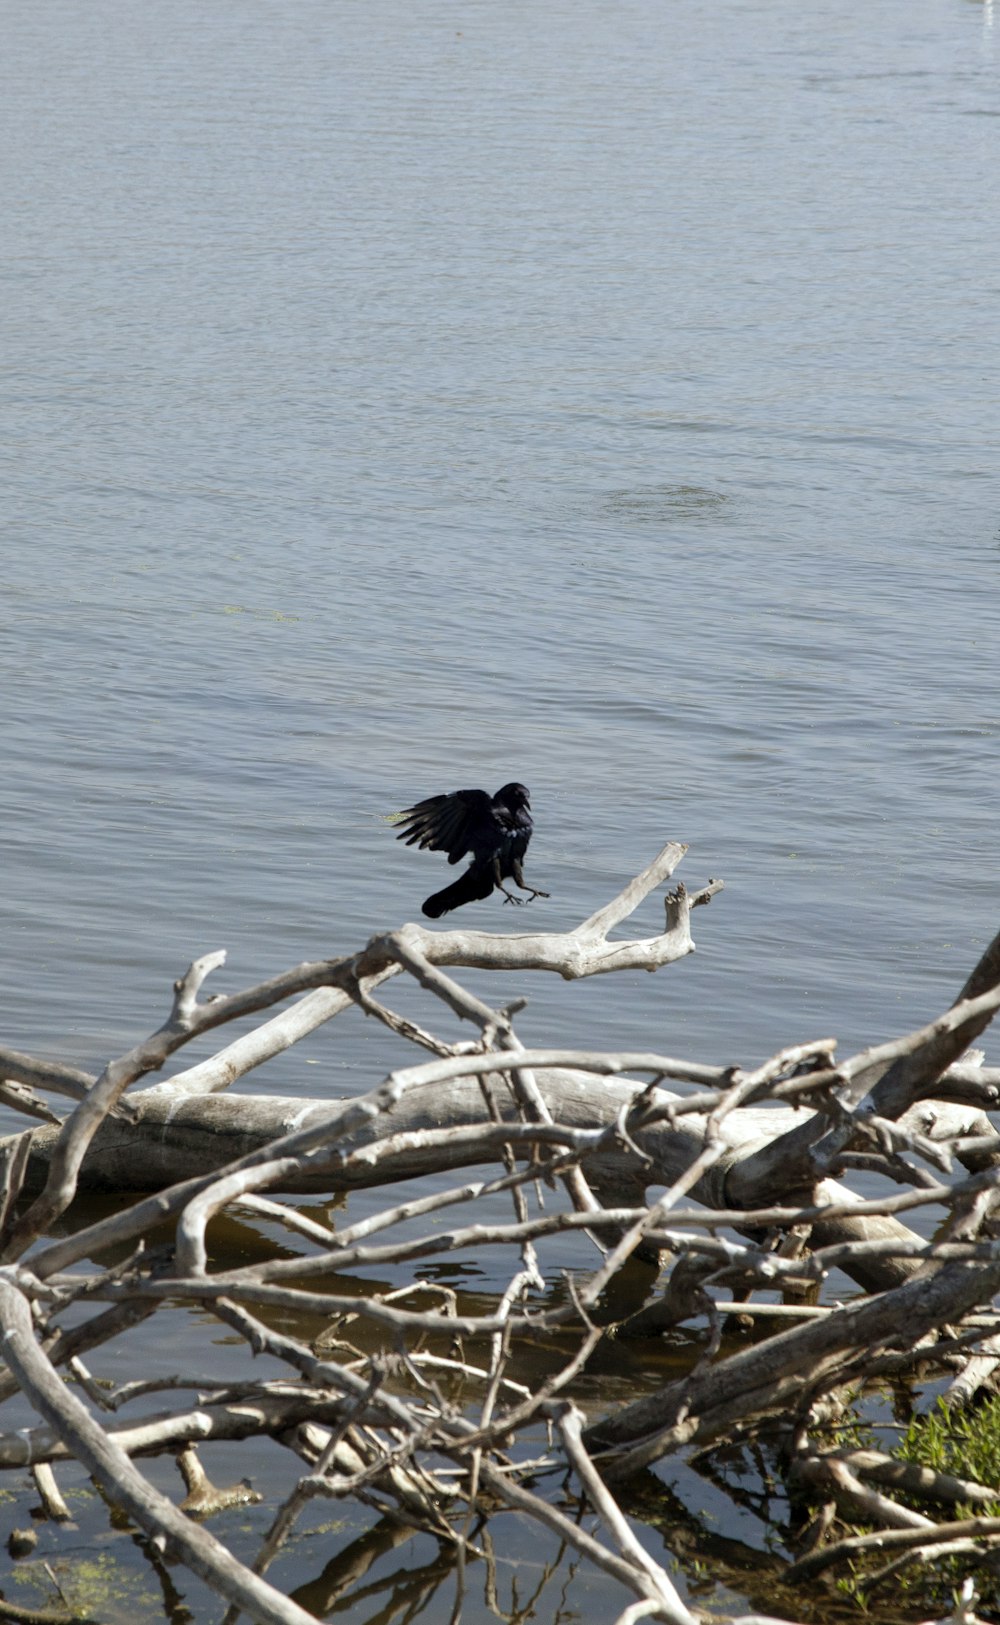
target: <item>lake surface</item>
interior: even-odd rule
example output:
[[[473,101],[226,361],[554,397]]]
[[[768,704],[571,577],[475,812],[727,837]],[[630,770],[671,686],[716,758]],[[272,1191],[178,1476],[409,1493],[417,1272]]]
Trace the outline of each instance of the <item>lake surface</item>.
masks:
[[[372,932],[415,917],[447,866],[397,844],[378,816],[438,790],[524,780],[537,818],[527,874],[550,893],[523,921],[562,930],[599,907],[670,838],[691,843],[679,875],[691,888],[719,875],[727,890],[694,919],[698,955],[657,975],[478,987],[532,998],[518,1030],[531,1041],[658,1049],[709,1062],[750,1062],[789,1042],[836,1034],[844,1052],[922,1024],[950,1002],[1000,921],[996,851],[1000,776],[1000,489],[997,478],[1000,275],[998,19],[992,0],[845,0],[835,8],[656,0],[468,4],[72,3],[3,6],[0,322],[3,849],[2,1043],[96,1069],[162,1020],[175,978],[195,955],[226,947],[218,991],[361,945]],[[272,1092],[349,1094],[373,1085],[400,1050],[351,1014],[247,1084]],[[462,911],[462,924],[513,929],[512,911],[490,901]],[[663,919],[655,898],[636,917],[642,935]]]

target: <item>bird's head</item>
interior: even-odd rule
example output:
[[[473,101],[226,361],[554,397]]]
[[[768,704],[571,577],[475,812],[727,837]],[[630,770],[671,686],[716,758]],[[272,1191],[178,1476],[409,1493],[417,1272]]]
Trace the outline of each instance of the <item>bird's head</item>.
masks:
[[[526,786],[517,782],[512,782],[503,786],[497,793],[494,799],[512,810],[530,807],[529,793]]]

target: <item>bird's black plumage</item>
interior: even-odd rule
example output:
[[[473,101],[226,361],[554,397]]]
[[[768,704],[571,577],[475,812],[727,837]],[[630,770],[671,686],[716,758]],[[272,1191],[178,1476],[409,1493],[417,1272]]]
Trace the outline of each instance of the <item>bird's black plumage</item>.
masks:
[[[450,864],[457,864],[467,852],[473,857],[469,867],[454,883],[427,898],[422,906],[424,914],[434,919],[468,902],[489,897],[496,886],[510,902],[523,902],[504,887],[503,880],[510,879],[533,897],[549,895],[525,885],[521,866],[533,831],[528,789],[514,782],[505,785],[492,797],[481,789],[467,789],[430,797],[404,810],[398,839],[420,848],[446,852]]]

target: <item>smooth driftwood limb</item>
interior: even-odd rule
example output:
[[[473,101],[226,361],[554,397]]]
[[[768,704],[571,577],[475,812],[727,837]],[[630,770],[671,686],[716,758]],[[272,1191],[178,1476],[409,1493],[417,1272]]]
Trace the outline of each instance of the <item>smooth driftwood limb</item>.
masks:
[[[952,1006],[924,1028],[892,1043],[876,1046],[829,1072],[830,1086],[837,1089],[843,1118],[837,1126],[823,1125],[818,1118],[790,1132],[772,1150],[781,1157],[787,1178],[806,1184],[826,1173],[853,1139],[873,1118],[898,1119],[922,1097],[932,1095],[949,1067],[958,1060],[992,1020],[1000,1004],[1000,932],[989,945]],[[748,1165],[743,1176],[754,1179],[754,1169]]]
[[[96,1081],[95,1076],[76,1068],[59,1063],[42,1061],[18,1051],[0,1048],[0,1078],[13,1080],[22,1084],[51,1091],[76,1100],[83,1100]]]
[[[278,1189],[303,1193],[366,1188],[496,1160],[499,1137],[463,1131],[464,1125],[490,1127],[479,1086],[471,1079],[440,1076],[461,1067],[496,1068],[498,1056],[429,1064],[410,1073],[431,1072],[430,1081],[401,1088],[385,1121],[360,1102],[289,1101],[285,1098],[212,1096],[173,1102],[156,1090],[139,1097],[138,1122],[106,1121],[95,1138],[85,1169],[88,1189],[116,1190],[182,1181],[185,1202],[195,1196],[194,1176],[204,1190],[223,1169],[241,1159],[274,1157],[288,1135],[322,1141],[324,1129],[351,1122],[351,1141],[342,1154],[311,1167],[288,1157]],[[591,1150],[584,1167],[606,1199],[642,1203],[647,1184],[674,1185],[699,1157],[705,1142],[706,1114],[686,1111],[691,1101],[615,1076],[615,1061],[594,1061],[596,1074],[545,1064],[554,1059],[580,1058],[571,1052],[524,1051],[566,1146]],[[819,1246],[854,1241],[899,1243],[898,1256],[868,1256],[860,1262],[861,1285],[880,1287],[897,1284],[919,1266],[920,1239],[896,1218],[867,1209],[848,1189],[826,1181],[818,1206],[809,1209]],[[743,1108],[730,1114],[720,1126],[726,1169],[709,1168],[691,1193],[712,1208],[727,1207],[727,1173],[743,1154],[756,1157],[763,1138],[807,1115],[804,1109]],[[49,1245],[41,1254],[45,1269],[62,1268],[102,1244],[120,1244],[164,1214],[153,1204],[102,1222],[83,1233]],[[616,1135],[615,1126],[640,1098],[661,1106],[664,1119],[636,1132],[631,1144]],[[35,1179],[44,1177],[45,1140],[53,1130],[34,1131]],[[620,1057],[655,1071],[676,1063],[666,1057]],[[543,1127],[518,1131],[525,1148],[552,1136]],[[511,1127],[518,1121],[514,1104],[507,1100],[502,1114]],[[772,1200],[776,1183],[773,1171],[765,1186]],[[680,1113],[672,1124],[666,1114],[671,1106]]]
[[[169,1056],[195,1036],[317,988],[338,988],[355,998],[368,981],[404,964],[407,949],[414,949],[428,964],[551,970],[569,979],[630,967],[651,970],[694,951],[689,922],[690,907],[719,888],[716,882],[690,901],[683,887],[667,902],[666,930],[655,938],[608,943],[607,930],[672,873],[687,847],[670,842],[641,876],[630,882],[608,908],[570,933],[503,936],[463,931],[435,932],[413,924],[372,939],[358,955],[302,966],[235,995],[198,1000],[204,979],[226,961],[224,950],[201,956],[174,985],[173,1007],[162,1026],[126,1054],[109,1063],[62,1128],[52,1155],[44,1188],[27,1211],[7,1230],[2,1258],[14,1261],[66,1209],[76,1192],[81,1165],[100,1123],[115,1109],[126,1089],[140,1077],[162,1068]]]
[[[805,1396],[821,1388],[824,1377],[834,1379],[848,1356],[882,1347],[913,1345],[928,1331],[989,1300],[1000,1287],[1000,1260],[985,1265],[958,1262],[944,1265],[936,1273],[910,1281],[892,1291],[842,1308],[826,1319],[796,1327],[697,1375],[669,1384],[650,1400],[641,1400],[591,1428],[586,1441],[603,1474],[621,1478],[650,1465],[675,1445],[708,1442],[747,1416],[793,1411]]]
[[[874,1109],[889,1117],[898,1117],[928,1084],[932,1085],[948,1066],[959,1059],[992,1019],[992,1012],[985,997],[1000,989],[1000,933],[996,933],[958,995],[952,1010],[961,1017],[956,1024],[947,1026],[917,1053],[902,1055],[879,1079],[872,1091]]]
[[[189,1521],[173,1504],[155,1490],[55,1373],[36,1343],[28,1304],[6,1271],[0,1269],[0,1323],[4,1358],[38,1412],[56,1429],[74,1455],[136,1523],[156,1539],[167,1538],[186,1564],[229,1601],[237,1604],[262,1625],[315,1625],[314,1617],[246,1569],[205,1530]]]
[[[284,1050],[352,1005],[352,997],[340,986],[332,985],[345,966],[370,990],[404,968],[389,945],[398,937],[414,945],[431,964],[481,968],[550,971],[568,979],[625,968],[656,968],[693,952],[689,921],[689,909],[722,889],[722,882],[714,881],[690,898],[682,889],[678,898],[667,899],[666,931],[657,938],[607,944],[607,933],[671,875],[688,848],[672,841],[609,905],[568,933],[493,934],[463,930],[434,931],[414,923],[372,941],[362,954],[300,968],[261,986],[276,995],[251,1008],[264,1008],[281,997],[305,996],[255,1031],[238,1040],[210,1060],[183,1071],[156,1088],[180,1088],[191,1093],[222,1090],[250,1070]]]
[[[645,1060],[653,1073],[672,1064],[669,1057],[592,1057],[592,1073],[572,1064],[588,1058],[583,1051],[525,1050],[505,1055],[471,1056],[392,1073],[398,1093],[385,1133],[358,1123],[351,1139],[356,1161],[348,1168],[304,1168],[280,1189],[317,1192],[380,1184],[477,1161],[461,1144],[450,1154],[437,1143],[426,1152],[419,1139],[407,1143],[402,1137],[490,1121],[475,1075],[494,1073],[504,1064],[532,1067],[552,1115],[572,1130],[602,1132],[644,1093],[642,1084],[619,1077],[624,1065],[638,1066]],[[263,1152],[288,1134],[322,1131],[324,1125],[338,1122],[360,1102],[261,1096],[170,1097],[156,1090],[138,1096],[135,1123],[105,1122],[94,1139],[83,1175],[83,1188],[147,1190],[222,1170],[225,1165],[252,1152]],[[648,1180],[659,1178],[660,1169],[681,1168],[704,1136],[704,1122],[693,1114],[679,1117],[675,1131],[664,1121],[643,1132],[656,1165]],[[43,1128],[32,1132],[28,1181],[42,1182],[57,1131]],[[632,1185],[643,1166],[633,1152],[609,1150],[608,1176]],[[776,1115],[743,1116],[732,1132],[734,1145],[748,1137],[759,1139]],[[377,1147],[388,1133],[400,1146],[383,1167],[373,1155],[365,1166],[364,1147]],[[501,1103],[504,1120],[518,1122],[517,1110],[509,1098]],[[657,1090],[662,1106],[686,1106],[682,1098]],[[801,1114],[787,1108],[779,1120],[793,1123]],[[705,1068],[702,1076],[720,1078],[722,1070]]]
[[[343,1410],[343,1398],[338,1395],[303,1388],[299,1393],[284,1396],[248,1395],[232,1405],[205,1402],[190,1410],[173,1413],[158,1413],[134,1424],[117,1418],[102,1425],[105,1436],[129,1457],[158,1454],[188,1445],[221,1440],[234,1441],[277,1433],[306,1421],[336,1423]],[[0,1468],[29,1466],[71,1459],[75,1452],[72,1435],[54,1424],[0,1435]]]
[[[207,1060],[173,1075],[162,1083],[150,1087],[145,1093],[151,1095],[159,1091],[176,1098],[182,1093],[194,1095],[223,1091],[243,1076],[289,1048],[352,1006],[355,1002],[351,995],[338,988],[320,987],[300,998],[251,1032],[235,1040]],[[366,979],[365,986],[368,991],[400,972],[401,967],[394,965]]]
[[[155,1034],[106,1067],[61,1128],[52,1153],[45,1186],[30,1208],[10,1228],[4,1240],[4,1260],[15,1259],[68,1207],[76,1192],[79,1172],[94,1134],[115,1108],[130,1083],[145,1072],[162,1064],[163,1057],[184,1042],[194,1027],[198,1007],[197,997],[205,978],[225,961],[225,951],[218,951],[198,958],[174,985],[174,998],[169,1018]]]
[[[570,1402],[560,1402],[552,1408],[569,1458],[576,1470],[589,1500],[614,1539],[625,1559],[632,1562],[649,1581],[654,1596],[662,1609],[663,1617],[687,1625],[695,1625],[695,1619],[681,1599],[664,1569],[649,1556],[631,1528],[596,1469],[587,1452],[582,1435],[582,1414]]]

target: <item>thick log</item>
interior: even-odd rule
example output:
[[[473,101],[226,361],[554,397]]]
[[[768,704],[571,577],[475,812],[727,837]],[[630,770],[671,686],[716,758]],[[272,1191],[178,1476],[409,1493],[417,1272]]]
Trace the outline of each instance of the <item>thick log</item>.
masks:
[[[795,1414],[796,1409],[836,1380],[838,1371],[859,1351],[910,1347],[943,1322],[956,1322],[977,1304],[988,1301],[1000,1286],[1000,1261],[986,1264],[956,1261],[887,1293],[843,1307],[824,1320],[779,1333],[760,1344],[674,1382],[593,1425],[586,1436],[588,1447],[598,1455],[602,1473],[614,1477],[635,1473],[680,1444],[705,1444],[752,1417]]]
[[[96,1133],[81,1171],[80,1188],[89,1191],[148,1191],[215,1174],[234,1161],[270,1148],[277,1139],[339,1119],[350,1102],[263,1096],[211,1095],[171,1099],[162,1087],[132,1096],[135,1120],[107,1119]],[[476,1134],[462,1135],[461,1125],[486,1126],[490,1120],[477,1080],[462,1078],[408,1087],[390,1113],[357,1130],[328,1164],[304,1168],[298,1163],[277,1188],[293,1194],[323,1194],[377,1186],[496,1161],[497,1147]],[[588,1179],[607,1205],[642,1205],[648,1186],[674,1185],[704,1148],[708,1117],[695,1111],[636,1132],[633,1146],[612,1135],[585,1162]],[[748,1108],[731,1112],[715,1130],[727,1147],[718,1162],[694,1185],[691,1195],[710,1209],[730,1209],[734,1170],[749,1158],[758,1172],[752,1188],[739,1187],[739,1208],[774,1207],[784,1196],[780,1164],[772,1166],[765,1154],[768,1144],[812,1115],[806,1108]],[[598,1139],[645,1093],[640,1082],[571,1069],[536,1068],[536,1080],[555,1123],[575,1135]],[[812,1244],[825,1247],[849,1241],[898,1242],[913,1252],[921,1238],[893,1217],[844,1212],[862,1200],[831,1180],[818,1190],[818,1201],[831,1204],[831,1218],[816,1217]],[[907,1279],[920,1264],[914,1256],[860,1256],[853,1274],[867,1290],[884,1289]],[[57,1131],[46,1126],[32,1132],[27,1182],[37,1187],[44,1183]],[[493,1086],[505,1121],[518,1122],[515,1105],[497,1079]],[[656,1105],[683,1107],[685,1097],[659,1088],[652,1094]],[[803,1193],[787,1193],[800,1205]]]
[[[290,1134],[339,1118],[351,1101],[228,1094],[174,1098],[160,1088],[131,1096],[135,1120],[107,1119],[95,1136],[80,1174],[81,1191],[149,1191],[211,1173]],[[327,1167],[299,1171],[278,1189],[303,1194],[365,1188],[473,1165],[496,1155],[458,1137],[453,1145],[425,1144],[426,1134],[491,1121],[476,1079],[459,1078],[407,1088],[390,1114],[353,1133],[348,1149],[353,1152],[384,1147],[384,1154],[367,1159],[356,1155]],[[623,1141],[607,1145],[587,1164],[597,1185],[637,1193],[654,1184],[673,1184],[704,1147],[706,1115],[694,1113],[641,1130],[634,1139],[649,1161],[648,1166]],[[567,1069],[536,1068],[536,1079],[555,1122],[572,1130],[597,1134],[607,1129],[645,1092],[642,1083]],[[804,1108],[746,1109],[727,1116],[720,1131],[733,1155],[760,1151],[766,1141],[811,1116]],[[30,1189],[43,1184],[59,1130],[46,1125],[32,1132],[25,1186]],[[713,1206],[722,1206],[724,1180],[715,1170],[696,1194]],[[495,1077],[493,1085],[504,1121],[519,1122],[515,1104]],[[683,1105],[683,1096],[658,1088],[652,1097],[658,1106]],[[773,1173],[765,1183],[769,1204],[781,1190]]]

